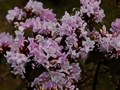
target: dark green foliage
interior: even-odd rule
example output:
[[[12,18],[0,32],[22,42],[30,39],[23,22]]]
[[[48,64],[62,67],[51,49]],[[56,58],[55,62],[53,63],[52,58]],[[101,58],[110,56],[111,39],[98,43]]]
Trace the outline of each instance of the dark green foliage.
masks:
[[[18,87],[17,86],[16,90],[23,90],[24,87],[26,83],[26,81],[22,81]]]
[[[28,62],[25,67],[26,74],[25,72],[24,75],[27,81],[31,82],[35,80],[34,79],[43,73],[43,72],[47,72],[47,70],[42,64],[36,65],[37,64],[33,61],[29,62]],[[35,64],[35,68],[33,70],[32,65],[33,64]],[[31,56],[31,58],[32,58],[32,57]]]
[[[109,70],[112,75],[117,74],[117,73],[120,68],[120,59],[119,58],[117,59],[113,58],[109,60],[108,64]]]
[[[92,62],[96,65],[102,61],[103,59],[103,54],[101,52],[97,51],[90,51],[88,55],[88,57],[85,62],[87,64],[91,63]]]
[[[113,75],[111,79],[112,81],[115,85],[116,86],[120,85],[119,84],[119,81],[116,75]]]
[[[82,87],[83,86],[78,85],[78,90],[83,90]]]
[[[65,41],[67,37],[65,34],[62,38],[61,42],[60,40],[60,45],[65,46],[67,46]]]
[[[41,64],[40,66],[34,69],[30,72],[29,77],[32,81],[33,80],[44,72],[46,72],[47,71],[45,67]]]
[[[31,82],[32,81],[35,79],[30,79],[29,76],[33,69],[31,63],[27,63],[25,67],[26,74],[25,72],[24,74],[26,79]]]

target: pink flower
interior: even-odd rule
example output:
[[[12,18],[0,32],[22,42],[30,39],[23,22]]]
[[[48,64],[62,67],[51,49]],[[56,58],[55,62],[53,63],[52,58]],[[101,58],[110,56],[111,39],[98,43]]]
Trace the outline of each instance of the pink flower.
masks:
[[[43,88],[48,89],[54,88],[57,87],[56,83],[55,83],[51,81],[47,81],[49,82],[45,82],[43,86]]]
[[[78,42],[77,44],[78,39],[74,36],[70,36],[66,38],[66,42],[68,45],[69,46],[70,45],[72,47],[78,47]]]
[[[27,57],[23,54],[12,52],[7,52],[5,56],[7,59],[7,61],[11,66],[14,70],[13,73],[16,74],[22,75],[22,77],[24,77],[23,73],[25,73],[25,64],[29,61],[28,58],[29,57]]]
[[[30,45],[29,43],[28,48],[30,51],[33,50],[33,49],[38,47],[38,45],[34,42],[34,38],[28,38]]]
[[[23,18],[21,17],[26,17],[26,13],[22,11],[23,10],[18,8],[18,7],[16,7],[12,10],[9,10],[7,16],[6,17],[8,21],[13,21],[14,19],[21,20]]]
[[[6,32],[0,34],[0,53],[4,53],[8,50],[9,50],[13,42],[13,37],[8,33],[4,33]]]
[[[33,28],[33,19],[35,18],[29,18],[24,22],[20,22],[20,25],[26,29],[27,28]]]
[[[47,54],[48,57],[51,57],[56,58],[58,56],[63,55],[61,54],[61,50],[60,46],[58,46],[57,42],[56,42],[49,38],[50,39],[45,40],[41,43],[43,51]]]
[[[81,50],[85,51],[87,53],[90,51],[92,51],[94,47],[95,43],[94,41],[90,40],[90,38],[86,38],[86,41],[82,41],[82,44],[83,48]]]
[[[3,33],[0,34],[0,43],[4,46],[8,46],[12,44],[13,42],[13,37],[8,33],[3,32]]]
[[[102,51],[111,52],[112,48],[113,39],[112,38],[114,37],[110,36],[104,37],[99,36],[99,38],[98,42],[100,45],[100,50]]]
[[[40,2],[35,1],[31,0],[29,0],[29,1],[24,8],[27,10],[33,10],[31,11],[35,13],[38,12],[42,9],[43,9],[43,4]]]
[[[46,9],[42,9],[40,12],[40,16],[44,22],[44,20],[47,21],[52,21],[56,22],[56,17],[55,19],[56,15],[56,14],[53,13],[52,10]]]
[[[24,36],[24,32],[16,31],[15,30],[16,38],[14,39],[14,43],[17,43],[19,47],[20,46],[24,46],[25,37]]]
[[[117,18],[114,22],[112,22],[111,26],[112,26],[111,30],[114,34],[115,31],[117,34],[120,34],[120,19]]]
[[[73,35],[74,37],[76,35],[75,32],[77,30],[81,31],[80,32],[84,30],[86,26],[86,25],[85,21],[82,20],[80,16],[80,12],[76,12],[76,14],[72,16],[69,15],[69,13],[65,12],[65,14],[62,18],[61,20],[62,24],[63,25],[59,25],[60,30],[60,34],[61,36],[65,35],[69,36]]]
[[[35,38],[35,41],[38,43],[42,42],[44,39],[45,38],[41,35],[37,35]]]
[[[102,28],[101,30],[100,28],[100,31],[103,37],[104,36],[109,36],[109,34],[107,30],[106,29],[105,24]]]

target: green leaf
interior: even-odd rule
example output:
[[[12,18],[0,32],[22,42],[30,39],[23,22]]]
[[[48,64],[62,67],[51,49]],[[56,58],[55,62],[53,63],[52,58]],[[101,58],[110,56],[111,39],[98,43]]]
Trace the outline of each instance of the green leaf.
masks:
[[[24,87],[26,83],[26,81],[22,81],[20,84],[15,90],[22,90]]]
[[[65,34],[62,38],[61,42],[60,40],[60,45],[65,46],[66,46],[66,42],[65,41],[67,37]]]
[[[87,64],[91,63],[92,61],[95,65],[99,63],[103,60],[103,54],[101,52],[97,51],[90,51],[88,55],[88,57],[85,62]]]
[[[33,80],[29,78],[29,76],[31,72],[33,69],[31,63],[32,65],[32,62],[28,62],[25,67],[25,69],[26,73],[24,73],[25,77],[28,81],[32,82],[34,79]]]
[[[116,75],[113,75],[111,79],[113,83],[117,86],[119,85],[119,81]]]
[[[46,72],[47,71],[45,67],[42,65],[40,65],[40,66],[31,71],[30,75],[29,76],[30,79],[34,79],[40,75],[44,72]]]
[[[83,87],[79,85],[78,88],[78,90],[84,90],[81,88]]]
[[[110,69],[110,73],[112,74],[116,74],[120,68],[120,59],[119,58],[117,59],[113,58],[109,60],[108,66]]]

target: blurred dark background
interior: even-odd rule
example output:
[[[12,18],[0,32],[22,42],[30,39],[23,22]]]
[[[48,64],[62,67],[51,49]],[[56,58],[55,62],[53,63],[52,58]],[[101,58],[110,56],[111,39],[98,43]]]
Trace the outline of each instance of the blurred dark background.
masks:
[[[0,0],[0,33],[3,32],[9,32],[11,34],[15,33],[13,32],[13,28],[11,24],[7,22],[6,18],[5,17],[9,9],[13,9],[16,6],[20,8],[23,8],[29,0]],[[79,9],[80,5],[79,0],[38,0],[36,1],[41,1],[43,4],[44,8],[48,8],[53,9],[53,12],[56,13],[57,17],[57,18],[61,18],[65,11],[68,11],[69,13],[73,13],[71,12],[73,8],[75,8]],[[21,81],[19,77],[17,75],[16,79],[13,79],[11,74],[9,74],[10,70],[9,71],[9,66],[5,64],[5,61],[2,61],[3,64],[0,64],[0,90],[15,90],[15,88],[19,85]],[[104,24],[108,27],[106,28],[110,28],[111,22],[115,20],[115,19],[120,17],[120,13],[119,2],[117,6],[116,1],[117,0],[102,0],[101,7],[104,9],[106,16],[103,20],[103,24]],[[107,76],[107,74],[106,74],[102,76],[99,76],[98,80],[97,89],[98,90],[114,90],[115,87]],[[87,89],[91,90],[91,85],[89,85],[85,87],[81,90],[89,90]],[[5,77],[4,79],[2,78]]]

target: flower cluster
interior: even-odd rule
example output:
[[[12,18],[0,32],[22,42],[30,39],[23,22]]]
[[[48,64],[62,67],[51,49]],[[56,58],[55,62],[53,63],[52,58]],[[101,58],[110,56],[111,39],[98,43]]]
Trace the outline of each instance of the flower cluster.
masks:
[[[87,53],[93,49],[94,47],[94,41],[91,40],[87,35],[87,31],[84,30],[87,25],[84,20],[82,20],[80,16],[80,12],[76,12],[76,14],[72,16],[70,15],[66,12],[62,19],[61,18],[61,23],[58,23],[54,13],[50,10],[48,9],[44,9],[41,2],[34,1],[30,0],[24,8],[25,9],[19,9],[16,7],[12,10],[8,11],[8,15],[6,17],[9,22],[13,23],[14,26],[16,30],[15,33],[15,37],[10,47],[10,51],[7,51],[5,56],[7,60],[7,61],[11,66],[13,68],[12,72],[15,74],[21,75],[24,79],[28,80],[31,84],[30,85],[31,87],[36,88],[40,86],[45,89],[51,89],[56,87],[56,88],[61,90],[66,89],[64,88],[73,90],[78,87],[76,87],[76,83],[77,83],[80,77],[81,70],[78,61],[75,60],[79,58],[83,59],[87,57]],[[25,37],[25,30],[31,30],[33,35],[33,37]],[[35,72],[39,73],[34,76],[33,73]],[[12,13],[15,12],[15,14]]]
[[[112,26],[111,31],[114,33],[119,34],[120,32],[120,25],[119,27],[120,23],[120,19],[117,18],[114,23],[113,21],[111,25]]]
[[[39,16],[42,21],[45,21],[43,20],[48,21],[56,21],[55,15],[56,16],[52,11],[53,10],[45,9],[44,10],[42,3],[40,2],[30,0],[24,8],[24,10],[20,9],[17,7],[16,6],[13,10],[9,10],[8,13],[8,15],[6,17],[9,22],[14,21],[15,24],[15,21],[23,20],[23,22],[25,18],[30,17],[34,17],[34,15]]]
[[[15,29],[16,29],[15,34],[16,36],[13,40],[12,37],[7,34],[4,36],[6,36],[3,40],[4,33],[0,35],[0,50],[3,50],[2,46],[3,47],[8,47],[11,49],[10,50],[6,52],[5,56],[7,60],[7,61],[11,66],[13,69],[12,73],[20,75],[29,82],[30,82],[30,87],[32,87],[35,89],[39,88],[40,86],[46,90],[56,88],[60,90],[68,89],[72,90],[77,89],[76,83],[78,83],[80,77],[81,69],[79,65],[79,60],[83,60],[84,61],[88,58],[89,52],[93,51],[96,49],[104,54],[105,57],[112,58],[117,56],[120,55],[120,34],[119,36],[120,30],[120,19],[116,19],[112,24],[111,30],[110,28],[111,33],[107,31],[105,26],[103,26],[99,33],[95,28],[90,28],[90,24],[93,22],[97,23],[102,21],[102,20],[105,16],[103,9],[100,8],[99,5],[102,2],[99,0],[80,0],[80,1],[82,5],[80,10],[76,11],[74,15],[71,15],[66,11],[62,18],[58,21],[57,20],[55,16],[57,16],[51,11],[53,10],[45,9],[43,7],[43,3],[31,0],[30,0],[24,8],[25,9],[20,9],[16,7],[12,10],[8,10],[8,15],[6,16],[7,20],[13,24]],[[32,31],[32,36],[34,37],[27,36],[27,39],[25,36],[25,31],[28,30]]]
[[[89,18],[90,18],[94,21],[98,23],[98,22],[102,22],[102,20],[105,16],[103,9],[102,10],[99,6],[101,2],[101,0],[80,0],[80,1],[82,5],[80,11],[82,13],[83,17],[84,15],[88,17]]]
[[[98,42],[99,42],[100,47],[99,47],[102,52],[108,52],[105,54],[107,58],[118,58],[120,54],[120,44],[119,40],[120,40],[119,30],[120,20],[118,19],[117,19],[113,22],[112,22],[111,26],[113,27],[109,29],[111,30],[108,31],[113,31],[111,33],[107,31],[105,26],[103,26],[103,28],[101,30],[101,34],[99,34]],[[109,52],[109,56],[108,54]]]
[[[29,12],[30,10],[31,14],[35,14],[41,17],[42,20],[50,21],[48,20],[52,21],[56,21],[55,15],[56,16],[52,11],[53,10],[45,9],[43,8],[43,4],[40,2],[30,0],[25,7],[25,10]]]
[[[4,33],[6,32],[0,34],[0,54],[5,54],[7,50],[8,51],[9,51],[11,46],[13,42],[13,38],[10,34],[9,36],[9,33]]]
[[[10,22],[17,19],[20,20],[23,18],[21,17],[26,17],[26,13],[23,12],[22,9],[17,8],[19,7],[16,7],[12,10],[9,10],[8,13],[9,13],[6,17],[9,22]]]

